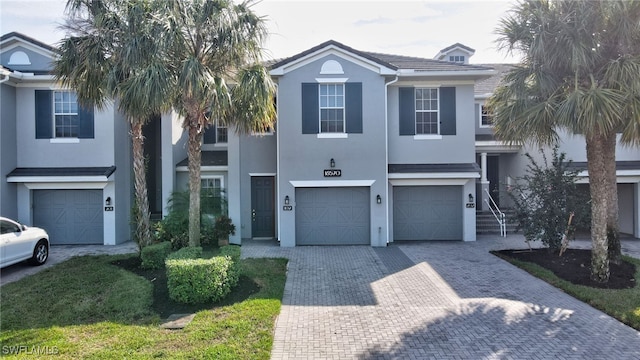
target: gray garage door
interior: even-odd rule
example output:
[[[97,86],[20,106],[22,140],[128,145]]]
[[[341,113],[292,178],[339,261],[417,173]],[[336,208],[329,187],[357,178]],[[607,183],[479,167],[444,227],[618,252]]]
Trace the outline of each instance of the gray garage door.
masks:
[[[103,244],[103,223],[102,190],[33,190],[33,224],[44,229],[49,233],[51,244]]]
[[[369,187],[349,187],[347,188],[302,188],[296,189],[295,203],[296,207],[296,245],[353,245],[370,244],[370,212]]]
[[[462,240],[462,186],[399,186],[393,188],[393,226],[394,240]]]

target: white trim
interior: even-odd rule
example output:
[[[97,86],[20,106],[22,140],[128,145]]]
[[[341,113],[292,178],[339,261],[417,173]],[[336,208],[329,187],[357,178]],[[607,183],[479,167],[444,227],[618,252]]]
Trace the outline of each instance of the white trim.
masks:
[[[276,68],[271,70],[270,74],[274,76],[282,75],[300,68],[329,55],[334,55],[348,61],[382,75],[395,75],[396,71],[376,62],[347,51],[335,45],[331,44],[312,53]]]
[[[348,134],[346,133],[318,133],[317,136],[318,139],[326,138],[324,139],[333,138],[348,138]]]
[[[200,167],[201,171],[222,171],[220,172],[228,171],[228,166],[202,166]],[[188,166],[180,166],[176,167],[176,172],[188,172]]]
[[[451,179],[445,179],[439,178],[441,179],[390,179],[389,181],[392,186],[438,186],[459,185],[463,186],[470,180],[466,179],[453,178]]]
[[[375,180],[312,180],[308,181],[288,181],[294,188],[305,187],[365,187],[372,186]]]
[[[442,135],[434,134],[417,134],[419,135],[414,135],[414,140],[440,140],[443,138]]]
[[[472,80],[448,80],[444,81],[440,80],[422,80],[407,79],[403,80],[399,80],[398,82],[394,83],[394,87],[443,87],[447,86],[449,87],[469,85],[474,85],[476,81]]]
[[[389,179],[465,179],[465,181],[469,179],[480,179],[480,174],[475,172],[435,172],[431,173],[395,173],[389,174]]]
[[[24,186],[31,190],[44,190],[46,189],[50,190],[79,189],[104,189],[108,184],[108,182],[105,181],[101,182],[41,182],[25,182]]]
[[[616,177],[640,177],[640,169],[636,169],[634,170],[616,170]],[[576,175],[579,177],[588,177],[588,170],[582,170]],[[632,181],[630,182],[634,182],[636,181]]]
[[[24,51],[18,50],[19,51],[15,51],[10,55],[8,65],[12,65],[25,66],[31,65],[30,59],[29,57]]]
[[[346,83],[348,80],[348,78],[316,78],[315,80],[319,83],[323,84],[326,83]]]
[[[76,143],[80,143],[80,139],[79,138],[67,137],[60,137],[58,138],[51,138],[49,139],[50,143],[55,144],[65,144]]]
[[[275,177],[276,175],[276,173],[249,173],[249,176],[252,177]]]
[[[392,80],[385,83],[384,103],[385,119],[385,168],[389,169],[388,168],[389,162],[389,130],[388,107],[388,90],[389,86],[399,81],[397,76]],[[390,221],[390,204],[385,205],[386,239],[386,243],[389,245],[391,237],[390,231],[391,226],[389,226]],[[384,190],[386,199],[390,199],[389,192],[389,175],[388,171],[385,171],[385,183]]]
[[[105,176],[99,175],[101,176],[13,176],[7,177],[7,182],[14,183],[75,183],[80,183],[84,182],[91,183],[99,183],[111,181]]]

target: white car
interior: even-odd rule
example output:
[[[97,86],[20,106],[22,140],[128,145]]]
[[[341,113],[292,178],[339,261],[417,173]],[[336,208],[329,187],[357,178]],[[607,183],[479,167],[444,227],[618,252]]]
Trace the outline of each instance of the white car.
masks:
[[[49,254],[49,237],[46,231],[37,227],[29,227],[7,218],[0,217],[0,268],[8,266],[29,259],[33,265],[42,265],[47,261]]]

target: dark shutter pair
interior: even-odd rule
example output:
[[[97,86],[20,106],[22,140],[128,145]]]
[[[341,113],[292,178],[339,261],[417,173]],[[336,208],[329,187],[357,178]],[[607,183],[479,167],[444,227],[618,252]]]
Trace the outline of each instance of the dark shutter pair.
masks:
[[[455,87],[441,87],[439,93],[440,129],[440,135],[456,135],[456,98]],[[415,135],[415,88],[411,87],[399,87],[399,135]]]
[[[346,133],[363,133],[362,83],[351,83],[347,82],[345,85],[345,111]],[[315,134],[319,133],[319,83],[302,83],[302,134]]]
[[[49,90],[35,90],[35,104],[36,126],[36,139],[48,139],[53,138],[54,128],[53,97],[53,91]],[[78,134],[78,138],[94,138],[94,113],[92,108],[88,109],[78,106],[78,119],[79,123]]]

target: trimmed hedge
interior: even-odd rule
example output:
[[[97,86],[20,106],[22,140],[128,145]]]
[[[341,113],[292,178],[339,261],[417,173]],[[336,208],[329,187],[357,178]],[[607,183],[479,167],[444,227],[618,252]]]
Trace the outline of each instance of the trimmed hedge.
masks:
[[[190,245],[189,247],[185,247],[178,250],[172,253],[166,258],[167,260],[190,259],[196,259],[202,256],[203,249],[199,246],[195,247]]]
[[[165,260],[172,250],[172,246],[171,242],[167,241],[143,247],[141,251],[141,261],[142,259],[141,267],[145,269],[158,269],[163,267],[165,263]]]
[[[184,248],[172,254],[165,262],[167,277],[167,284],[170,298],[175,301],[191,304],[219,301],[230,293],[233,287],[238,283],[240,272],[239,262],[240,258],[240,248],[236,246],[225,246],[220,249],[222,255],[207,259],[196,258],[203,252],[201,247]]]

